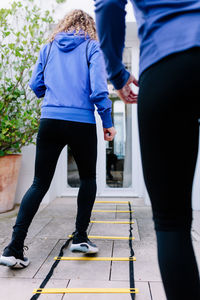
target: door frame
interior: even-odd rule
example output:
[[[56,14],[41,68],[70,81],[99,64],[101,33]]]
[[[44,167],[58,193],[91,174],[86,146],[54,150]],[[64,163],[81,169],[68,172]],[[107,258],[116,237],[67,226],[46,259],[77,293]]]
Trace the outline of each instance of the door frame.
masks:
[[[98,144],[97,167],[97,197],[139,197],[142,184],[143,184],[141,171],[141,163],[139,149],[138,129],[137,120],[137,106],[135,103],[132,107],[132,186],[127,188],[114,188],[106,186],[106,153],[105,142],[103,138],[103,130],[101,121],[99,116],[96,112],[95,114],[97,126]],[[65,147],[62,152],[60,156],[57,168],[57,190],[59,191],[59,195],[64,197],[69,196],[77,196],[78,188],[70,187],[67,183],[67,147]]]

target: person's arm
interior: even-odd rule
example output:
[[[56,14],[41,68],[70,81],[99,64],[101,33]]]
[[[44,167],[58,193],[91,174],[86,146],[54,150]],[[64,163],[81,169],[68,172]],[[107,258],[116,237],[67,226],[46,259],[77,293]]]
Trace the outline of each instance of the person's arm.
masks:
[[[89,59],[90,67],[89,65],[90,82],[90,86],[91,90],[90,99],[95,105],[100,116],[102,120],[103,126],[105,128],[109,128],[113,126],[112,121],[111,115],[112,107],[112,103],[110,99],[108,97],[107,79],[105,68],[102,51],[100,50],[99,43],[95,41],[96,42],[93,41],[90,45],[89,55]]]
[[[46,87],[44,83],[44,76],[43,72],[44,66],[42,56],[42,49],[39,54],[39,56],[36,64],[33,71],[32,76],[29,82],[29,84],[30,88],[31,88],[38,98],[44,97],[46,89]]]
[[[90,45],[89,63],[90,63],[89,69],[90,79],[90,86],[91,90],[90,99],[95,105],[103,123],[104,137],[105,140],[109,141],[113,140],[114,136],[115,136],[116,132],[113,126],[111,114],[112,108],[112,101],[108,98],[107,77],[103,55],[98,42],[94,41]]]
[[[122,56],[124,47],[125,37],[125,14],[126,16],[125,7],[128,0],[96,0],[95,3],[96,22],[98,35],[100,40],[100,46],[103,52],[109,79],[117,91],[118,89],[118,94],[122,100],[126,103],[135,103],[137,100],[137,96],[130,87],[130,83],[133,83],[138,86],[137,80],[126,70],[122,62]]]
[[[125,35],[125,14],[126,16],[125,7],[128,0],[95,0],[95,6],[96,20],[97,30],[100,42],[100,46],[103,51],[107,70],[109,79],[116,89],[121,89],[125,84],[127,82],[130,75],[126,70],[122,62],[122,56],[124,47]]]

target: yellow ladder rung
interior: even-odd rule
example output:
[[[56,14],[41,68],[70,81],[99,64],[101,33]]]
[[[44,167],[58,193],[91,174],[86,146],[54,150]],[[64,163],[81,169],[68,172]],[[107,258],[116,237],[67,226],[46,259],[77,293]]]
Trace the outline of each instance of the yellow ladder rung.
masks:
[[[88,236],[88,238],[95,239],[114,239],[129,240],[133,240],[136,238],[134,237],[130,238],[128,237],[124,237],[110,236]],[[68,235],[69,238],[70,236],[70,238],[74,236],[70,235]]]
[[[63,294],[68,293],[72,294],[77,293],[87,293],[89,294],[94,293],[98,294],[103,293],[107,294],[115,293],[113,294],[122,293],[138,293],[139,291],[138,289],[134,288],[44,288],[42,289],[34,289],[33,293],[38,294]]]
[[[123,210],[92,210],[92,212],[104,212],[108,213],[106,212],[115,213],[126,213],[135,212],[132,210],[133,211]]]
[[[134,257],[54,257],[54,260],[71,261],[136,261],[136,258]]]
[[[130,221],[97,221],[93,220],[89,222],[92,223],[98,223],[113,224],[134,224],[134,221],[128,222]]]
[[[128,201],[97,201],[99,200],[95,201],[95,203],[106,203],[104,204],[109,203],[113,204],[118,203],[123,204],[127,204],[130,202]]]

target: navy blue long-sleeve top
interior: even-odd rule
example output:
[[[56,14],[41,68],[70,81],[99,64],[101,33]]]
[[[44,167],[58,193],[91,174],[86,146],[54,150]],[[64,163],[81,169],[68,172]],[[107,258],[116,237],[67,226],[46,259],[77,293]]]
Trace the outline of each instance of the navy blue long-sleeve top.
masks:
[[[149,67],[166,56],[175,52],[179,52],[196,46],[200,47],[200,0],[131,0],[133,5],[138,28],[138,34],[140,41],[140,74]],[[129,74],[126,70],[122,62],[122,56],[125,39],[125,7],[128,0],[95,0],[95,6],[96,20],[101,49],[103,50],[108,76],[110,80],[116,89],[122,88],[129,78]]]

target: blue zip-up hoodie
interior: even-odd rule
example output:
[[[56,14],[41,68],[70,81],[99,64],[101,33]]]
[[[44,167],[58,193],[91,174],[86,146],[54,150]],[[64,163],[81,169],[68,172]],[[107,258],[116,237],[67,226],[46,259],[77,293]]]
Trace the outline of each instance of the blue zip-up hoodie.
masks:
[[[59,119],[87,123],[95,123],[94,111],[96,106],[103,123],[104,128],[112,127],[111,108],[111,102],[108,98],[108,93],[105,66],[103,56],[97,41],[93,40],[89,40],[88,36],[85,40],[85,35],[81,33],[75,36],[73,32],[70,33],[62,32],[57,34],[52,44],[48,59],[47,61],[50,44],[45,45],[41,50],[29,84],[31,88],[35,93],[38,98],[44,97],[41,112],[41,118]],[[46,68],[44,67],[47,60]],[[87,56],[89,63],[88,67]]]

